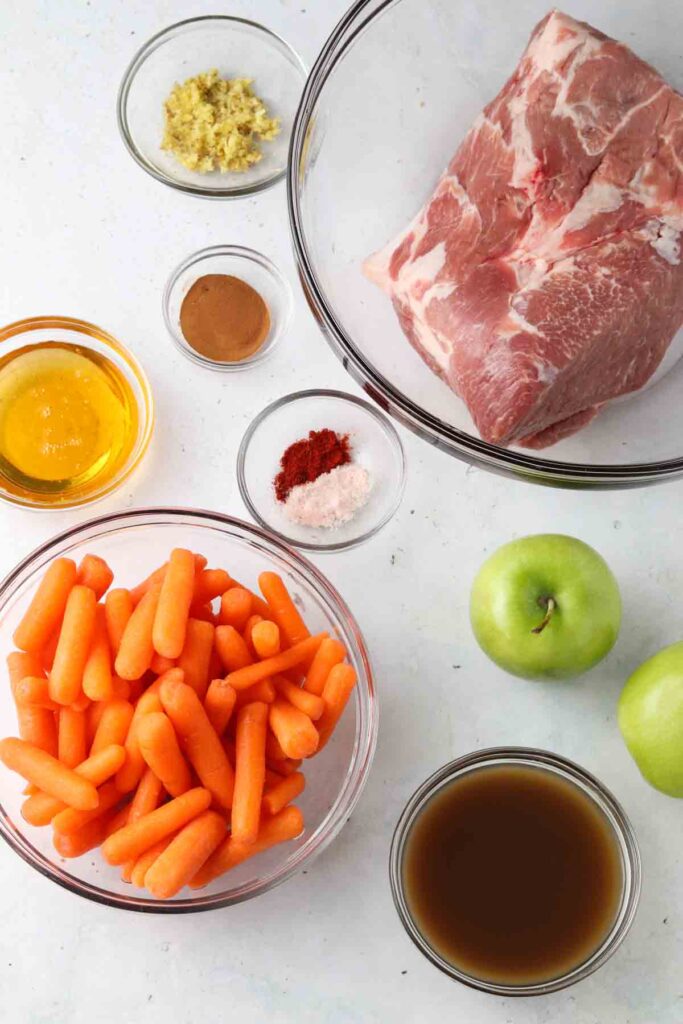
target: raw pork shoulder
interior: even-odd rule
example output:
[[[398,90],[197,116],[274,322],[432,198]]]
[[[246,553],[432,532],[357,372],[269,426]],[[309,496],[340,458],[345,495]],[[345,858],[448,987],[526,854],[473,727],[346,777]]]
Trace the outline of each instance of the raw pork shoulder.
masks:
[[[366,262],[365,273],[391,296],[404,333],[428,364],[465,402],[485,441],[542,448],[582,428],[611,398],[640,389],[652,376],[683,320],[683,98],[630,50],[587,25],[554,10],[539,23],[514,74],[473,125],[423,209],[400,237]]]

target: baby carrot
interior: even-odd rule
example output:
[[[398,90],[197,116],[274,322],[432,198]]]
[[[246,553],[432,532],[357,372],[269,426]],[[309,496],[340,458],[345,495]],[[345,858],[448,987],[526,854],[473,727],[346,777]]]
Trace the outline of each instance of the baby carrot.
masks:
[[[192,780],[189,768],[180,750],[174,729],[167,715],[162,712],[152,712],[141,717],[137,723],[136,730],[140,751],[146,763],[161,781],[164,787],[171,796],[177,797],[192,787]]]
[[[297,806],[289,805],[272,817],[265,818],[255,844],[246,844],[237,842],[230,835],[226,838],[189,883],[191,888],[200,888],[245,860],[278,844],[295,838],[303,832],[304,824],[303,815]]]
[[[67,835],[55,831],[53,842],[55,848],[61,857],[69,859],[78,857],[99,846],[105,839],[109,822],[109,816],[105,814],[92,820],[76,833]]]
[[[121,699],[113,699],[105,704],[90,750],[91,755],[113,744],[124,745],[134,712],[133,706],[128,701]]]
[[[51,711],[41,708],[31,707],[17,703],[17,715],[19,734],[23,740],[41,748],[53,756],[57,756],[57,733],[54,715]],[[6,657],[11,690],[15,694],[18,685],[24,677],[39,677],[44,674],[39,656],[35,653],[13,651]]]
[[[139,856],[164,837],[176,831],[207,809],[211,801],[211,793],[206,789],[197,787],[161,806],[133,822],[129,823],[104,841],[101,852],[109,864],[118,865]]]
[[[78,568],[78,583],[89,587],[94,591],[97,601],[103,596],[113,581],[114,575],[107,563],[101,557],[87,553],[83,558]]]
[[[226,823],[224,818],[216,812],[208,810],[201,814],[182,829],[148,869],[144,879],[145,886],[156,899],[167,899],[175,895],[195,876],[226,836]]]
[[[229,673],[250,665],[254,660],[243,638],[233,625],[219,625],[215,631],[215,643],[217,651],[224,667]]]
[[[130,680],[139,679],[150,666],[154,652],[152,634],[161,588],[159,584],[154,584],[143,596],[131,615],[124,629],[115,662],[115,671],[117,675]]]
[[[40,655],[43,668],[49,673],[53,665],[59,638],[60,626],[54,630],[45,646],[43,648]]]
[[[74,562],[67,558],[59,558],[52,562],[46,571],[28,607],[14,633],[13,638],[16,646],[25,651],[39,652],[47,643],[62,619],[69,595],[77,580],[77,570]]]
[[[280,652],[280,632],[278,626],[273,622],[269,620],[261,620],[253,626],[251,633],[251,639],[257,655],[261,659],[274,656]]]
[[[85,712],[92,703],[88,697],[81,692],[78,697],[71,703],[70,707],[76,711]]]
[[[147,872],[151,867],[160,855],[168,846],[174,837],[173,834],[165,837],[138,857],[135,861],[133,865],[129,880],[138,888],[143,888],[145,884],[145,877]]]
[[[122,798],[113,781],[104,784],[98,791],[98,803],[97,807],[87,811],[67,807],[56,814],[52,821],[53,827],[57,831],[67,835],[77,832],[91,821],[99,817],[116,806]]]
[[[218,735],[222,736],[229,722],[234,709],[236,697],[236,691],[220,677],[210,683],[204,701],[204,705],[209,721]]]
[[[144,771],[129,807],[129,812],[125,824],[132,823],[138,820],[145,815],[156,809],[165,797],[165,792],[160,781],[152,771],[145,766]],[[128,882],[132,881],[132,875],[136,862],[136,858],[130,858],[122,867],[122,880]]]
[[[155,651],[168,658],[179,658],[184,645],[188,618],[194,588],[195,572],[195,558],[191,552],[181,548],[177,548],[172,551],[163,581],[153,627],[153,644]]]
[[[22,679],[16,686],[14,690],[16,704],[36,708],[42,708],[52,711],[58,710],[59,706],[52,701],[49,694],[48,681],[43,677],[29,676]]]
[[[326,636],[325,632],[315,636],[311,636],[288,649],[273,657],[231,672],[226,677],[228,682],[237,690],[242,690],[261,680],[280,673],[301,663],[313,656]]]
[[[310,634],[287,589],[282,579],[278,574],[271,572],[264,572],[260,574],[258,582],[262,593],[267,602],[271,612],[270,617],[276,622],[287,641],[292,646],[307,638]]]
[[[252,661],[257,660],[257,653],[253,643],[252,635],[254,627],[263,621],[264,621],[261,615],[255,614],[249,617],[242,633],[243,638],[249,651]]]
[[[305,789],[305,776],[300,772],[295,772],[287,777],[279,779],[277,783],[266,789],[262,801],[262,807],[265,813],[275,815],[299,795]]]
[[[234,782],[234,772],[219,738],[213,727],[201,702],[195,691],[188,684],[164,682],[160,689],[160,697],[165,710],[175,728],[187,757],[194,768],[202,784],[211,794],[217,805],[225,809],[231,808]]]
[[[84,667],[82,683],[83,693],[91,700],[96,701],[109,700],[113,695],[111,664],[111,656],[107,631],[104,606],[97,605],[95,615],[95,622],[90,650]]]
[[[217,617],[214,613],[210,603],[198,606],[191,606],[190,611],[190,617],[199,620],[209,623],[213,626],[217,620]]]
[[[178,659],[178,667],[185,672],[185,683],[193,687],[202,701],[205,696],[209,680],[209,668],[214,638],[214,628],[211,623],[192,618],[188,618],[187,627],[183,649]]]
[[[39,655],[35,653],[29,653],[21,651],[11,651],[7,657],[6,661],[11,691],[15,694],[17,686],[24,678],[33,677],[44,677],[44,673]]]
[[[83,673],[90,648],[95,625],[96,601],[94,593],[90,588],[77,584],[70,591],[64,612],[63,620],[53,664],[49,679],[49,688],[52,699],[61,704],[71,704],[80,696]]]
[[[123,762],[125,754],[122,747],[113,745],[79,764],[74,770],[76,774],[80,775],[96,787],[100,786],[114,775]],[[21,813],[25,820],[36,826],[40,826],[48,824],[56,814],[65,809],[66,805],[61,801],[45,793],[39,791],[23,802]]]
[[[276,676],[273,680],[276,690],[295,707],[304,712],[313,721],[317,721],[323,714],[325,707],[324,699],[303,689],[282,676]]]
[[[61,762],[71,768],[75,768],[86,760],[87,749],[86,722],[85,712],[74,711],[71,707],[61,707],[58,716],[58,757]]]
[[[148,691],[141,695],[135,707],[134,713],[124,742],[125,756],[125,761],[117,774],[116,783],[122,793],[130,792],[137,786],[146,768],[146,764],[140,749],[137,732],[137,727],[142,716],[149,713],[163,711],[162,706],[157,692]]]
[[[163,564],[151,573],[142,581],[134,587],[130,589],[130,593],[134,606],[138,604],[147,592],[154,587],[162,583],[165,575],[168,563]]]
[[[239,587],[233,587],[222,594],[219,616],[220,624],[231,625],[240,632],[243,631],[249,618],[252,613],[253,601],[251,593],[246,589]]]
[[[325,710],[318,722],[320,738],[318,750],[322,750],[328,741],[345,708],[356,682],[356,673],[352,666],[346,663],[342,663],[333,667],[328,676],[322,696],[325,703]]]
[[[127,823],[131,806],[129,804],[122,807],[111,815],[106,816],[105,838],[117,831]]]
[[[302,759],[284,759],[272,760],[268,759],[266,763],[268,769],[284,777],[292,775],[299,770],[302,764]]]
[[[238,691],[236,701],[236,709],[238,710],[246,705],[257,701],[269,704],[273,702],[277,695],[275,687],[273,683],[270,679],[265,679],[244,690]]]
[[[193,599],[193,607],[199,607],[222,595],[229,587],[232,581],[228,573],[222,569],[204,569],[195,576]]]
[[[287,756],[272,731],[269,731],[266,740],[266,757],[270,760],[278,761],[287,759]]]
[[[156,675],[159,676],[163,674],[167,671],[176,666],[176,660],[166,658],[154,652],[150,666],[150,670]]]
[[[0,741],[0,759],[7,767],[23,776],[26,780],[35,784],[42,791],[77,809],[88,810],[98,805],[97,791],[92,784],[43,750],[17,738],[11,737]]]
[[[127,700],[133,703],[132,692],[132,684],[136,684],[140,681],[129,681],[115,675],[111,679],[112,688],[111,699],[120,699]]]
[[[269,708],[269,721],[271,728],[282,748],[288,757],[295,759],[311,756],[317,749],[319,742],[318,732],[308,716],[279,696]]]
[[[314,695],[321,696],[329,673],[334,666],[344,660],[346,653],[344,645],[334,638],[326,638],[321,644],[312,661],[305,678],[304,689]]]
[[[110,648],[114,657],[117,655],[125,628],[133,612],[134,604],[130,592],[124,588],[117,588],[108,592],[105,601],[105,619]]]
[[[235,840],[246,843],[254,843],[258,833],[265,774],[265,745],[268,720],[268,704],[257,702],[248,705],[238,712],[236,735],[236,757],[234,789],[232,807],[232,834]]]
[[[85,711],[86,719],[86,744],[89,749],[92,744],[96,732],[103,713],[106,706],[106,702],[92,702]]]

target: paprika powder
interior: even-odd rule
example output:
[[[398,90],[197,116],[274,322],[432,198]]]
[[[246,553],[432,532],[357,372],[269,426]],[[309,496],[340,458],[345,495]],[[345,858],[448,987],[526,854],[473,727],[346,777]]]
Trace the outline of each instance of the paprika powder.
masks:
[[[319,430],[311,430],[306,438],[296,441],[286,449],[280,460],[280,471],[274,481],[276,497],[280,502],[284,502],[293,488],[299,485],[313,482],[319,477],[351,461],[351,448],[348,435],[339,435],[331,429],[326,428]]]

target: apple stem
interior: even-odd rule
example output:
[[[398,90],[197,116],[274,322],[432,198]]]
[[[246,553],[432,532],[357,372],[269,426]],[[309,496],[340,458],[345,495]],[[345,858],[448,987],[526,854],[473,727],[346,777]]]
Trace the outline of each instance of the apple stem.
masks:
[[[556,603],[553,597],[546,598],[539,598],[538,602],[541,607],[546,609],[544,617],[538,626],[532,629],[531,632],[538,635],[544,630],[549,623],[552,617],[556,607]]]

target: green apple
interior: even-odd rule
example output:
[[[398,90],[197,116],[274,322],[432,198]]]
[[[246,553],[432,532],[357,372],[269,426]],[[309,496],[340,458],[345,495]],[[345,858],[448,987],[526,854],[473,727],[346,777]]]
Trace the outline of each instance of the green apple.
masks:
[[[558,534],[540,534],[518,539],[499,548],[482,566],[473,584],[470,605],[472,627],[479,645],[494,662],[510,673],[528,679],[562,679],[579,675],[594,666],[607,655],[617,639],[621,618],[621,601],[617,582],[605,561],[595,550],[578,539]]]
[[[618,710],[619,725],[626,744],[644,778],[654,787],[671,796],[683,798],[683,641],[662,650],[644,663],[630,676],[621,694]]]

